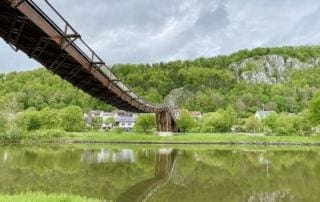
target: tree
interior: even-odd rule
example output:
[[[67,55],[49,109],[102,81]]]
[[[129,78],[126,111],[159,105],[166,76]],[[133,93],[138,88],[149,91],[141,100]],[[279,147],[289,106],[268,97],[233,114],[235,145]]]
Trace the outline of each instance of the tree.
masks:
[[[310,115],[309,111],[305,110],[303,111],[297,115],[298,116],[293,117],[293,125],[296,131],[299,135],[304,135],[302,136],[310,135],[312,131],[312,123],[310,119]]]
[[[264,131],[267,132],[271,132],[275,129],[277,125],[275,124],[277,124],[278,114],[275,112],[272,113],[268,115],[270,116],[268,116],[264,119],[262,121],[264,127]]]
[[[72,132],[78,132],[83,130],[84,128],[83,114],[82,109],[78,106],[70,106],[61,110],[61,115],[63,128],[65,131]]]
[[[177,120],[177,125],[180,131],[184,133],[187,132],[189,132],[195,125],[195,121],[190,114],[188,110],[184,109],[182,109],[180,113],[180,115],[178,119]]]
[[[145,99],[152,103],[160,103],[162,101],[162,97],[159,93],[157,89],[153,88],[151,88],[148,93],[145,97]]]
[[[315,125],[320,124],[320,92],[318,92],[315,96],[310,102],[310,116],[311,120]]]
[[[62,118],[60,113],[59,110],[55,109],[52,109],[47,107],[40,111],[41,121],[41,128],[48,129],[55,129],[62,128]]]
[[[41,129],[41,117],[40,112],[33,109],[30,109],[23,112],[18,113],[15,119],[15,124],[20,128],[22,128],[29,131]]]
[[[260,131],[261,125],[260,120],[254,116],[250,116],[247,120],[246,118],[245,127],[247,132],[253,132],[255,133]]]
[[[208,113],[204,114],[200,120],[200,127],[202,132],[228,132],[230,131],[232,126],[235,122],[236,116],[235,111],[230,107],[229,106],[227,110],[219,110],[216,112]]]
[[[155,115],[153,114],[142,114],[137,117],[136,122],[134,126],[134,131],[135,131],[139,133],[150,133],[155,130],[156,124]]]

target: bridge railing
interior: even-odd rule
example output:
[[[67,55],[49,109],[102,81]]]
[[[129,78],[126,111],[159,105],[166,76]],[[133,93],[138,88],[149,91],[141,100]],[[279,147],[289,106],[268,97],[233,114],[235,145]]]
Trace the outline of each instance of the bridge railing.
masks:
[[[72,27],[69,23],[54,7],[48,0],[26,0],[29,4],[31,6],[37,10],[46,20],[49,23],[58,31],[67,43],[67,46],[73,46],[91,65],[91,67],[97,70],[113,83],[117,88],[123,92],[126,92],[127,95],[141,104],[147,107],[155,109],[167,109],[167,106],[163,104],[159,105],[155,105],[147,103],[142,98],[138,96],[133,92],[117,78],[106,64],[97,54],[81,37],[74,27]]]

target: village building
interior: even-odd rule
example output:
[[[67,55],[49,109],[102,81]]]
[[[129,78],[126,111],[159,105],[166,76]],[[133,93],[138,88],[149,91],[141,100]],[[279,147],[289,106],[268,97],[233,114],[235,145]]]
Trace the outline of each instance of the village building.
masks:
[[[137,115],[139,114],[124,111],[122,110],[118,110],[111,112],[105,112],[101,110],[92,110],[84,114],[84,120],[87,127],[94,127],[99,128],[102,130],[110,129],[114,127],[115,126],[117,126],[127,131],[132,130],[136,120]]]

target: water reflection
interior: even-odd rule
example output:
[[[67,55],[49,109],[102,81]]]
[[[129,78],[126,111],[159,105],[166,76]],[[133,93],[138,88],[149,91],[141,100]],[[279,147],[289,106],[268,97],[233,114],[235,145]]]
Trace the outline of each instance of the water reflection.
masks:
[[[30,191],[42,191],[48,193],[65,193],[115,201],[190,201],[272,201],[319,201],[320,195],[320,148],[314,148],[307,150],[296,148],[263,148],[259,150],[247,148],[217,148],[213,147],[207,148],[156,148],[109,146],[49,146],[4,146],[0,147],[0,192],[9,194]]]
[[[156,151],[155,166],[155,172],[154,177],[145,180],[138,183],[126,190],[118,197],[116,201],[121,201],[119,202],[126,201],[145,201],[152,196],[153,192],[155,192],[160,186],[164,186],[170,179],[174,170],[176,161],[177,150],[173,149],[160,149]]]
[[[108,150],[103,148],[99,150],[87,149],[82,152],[81,155],[80,161],[83,163],[88,163],[86,164],[95,163],[121,163],[132,163],[135,161],[134,158],[134,151],[129,149],[122,149],[119,151]]]

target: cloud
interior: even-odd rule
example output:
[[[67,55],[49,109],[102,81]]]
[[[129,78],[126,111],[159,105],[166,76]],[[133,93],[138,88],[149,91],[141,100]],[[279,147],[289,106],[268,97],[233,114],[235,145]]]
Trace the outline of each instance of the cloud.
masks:
[[[317,31],[320,27],[319,18],[320,2],[315,0],[258,0],[163,0],[159,1],[153,0],[98,0],[92,1],[66,0],[51,0],[52,3],[75,28],[80,32],[82,36],[98,53],[104,59],[110,64],[121,63],[149,63],[179,59],[191,59],[202,56],[209,57],[221,54],[227,54],[242,49],[263,46],[272,46],[314,44],[320,44],[320,36]],[[0,43],[0,52],[3,57],[0,64],[0,71],[28,69],[40,66],[35,62],[30,60],[22,54],[17,54],[9,50],[7,45]]]

